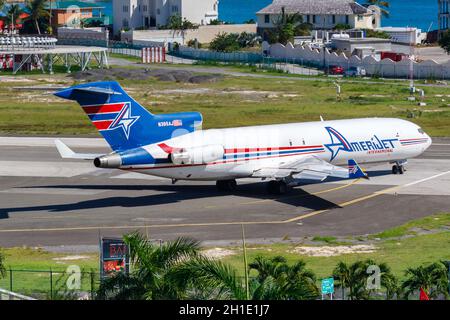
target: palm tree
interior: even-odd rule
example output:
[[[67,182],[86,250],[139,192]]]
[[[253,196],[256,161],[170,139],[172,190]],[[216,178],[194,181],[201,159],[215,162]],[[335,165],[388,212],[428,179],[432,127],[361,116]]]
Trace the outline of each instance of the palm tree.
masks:
[[[182,41],[184,45],[185,34],[187,30],[194,29],[198,29],[198,25],[193,23],[185,18],[183,18],[178,14],[170,16],[168,24],[163,28],[173,30],[174,34],[176,33],[180,33],[182,37]]]
[[[49,13],[47,9],[48,0],[28,0],[27,5],[26,3],[26,8],[29,13],[29,15],[28,19],[32,21],[34,23],[36,30],[41,35],[41,31],[39,25],[40,20],[48,18],[50,14]]]
[[[427,265],[423,265],[415,268],[408,268],[405,273],[407,277],[401,286],[404,290],[404,297],[407,299],[413,294],[422,288],[430,298],[434,298],[441,294],[448,298],[447,285],[448,287],[448,279],[447,270],[445,266],[442,262],[438,262]]]
[[[293,299],[297,300],[314,299],[320,294],[316,285],[316,278],[314,273],[306,268],[306,264],[300,260],[292,266],[288,265],[285,257],[277,256],[271,259],[258,256],[253,262],[249,264],[250,270],[256,270],[258,274],[256,286],[257,288],[254,293],[254,299]]]
[[[389,13],[388,9],[390,6],[390,5],[389,1],[381,0],[367,0],[367,5],[375,5],[379,7],[381,11],[382,16],[388,18],[390,15],[390,11]]]
[[[12,28],[14,28],[17,20],[19,19],[22,12],[22,11],[21,7],[17,4],[13,4],[11,5],[10,5],[6,13],[6,24],[12,26]]]
[[[236,270],[220,261],[215,260],[202,256],[198,257],[176,268],[179,269],[172,274],[173,278],[171,280],[175,283],[177,287],[184,288],[191,293],[187,296],[192,299],[200,296],[204,299],[229,299],[246,300],[246,295],[245,284],[241,276],[239,277]]]
[[[139,233],[132,233],[124,237],[125,243],[129,246],[130,252],[130,262],[132,266],[132,272],[128,274],[121,272],[114,276],[101,282],[98,292],[98,298],[103,299],[117,299],[124,300],[147,299],[151,300],[162,299],[178,299],[183,297],[183,288],[178,287],[176,279],[172,274],[179,266],[188,262],[199,254],[200,249],[199,242],[188,238],[179,238],[173,241],[168,242],[161,246],[157,246]]]
[[[378,266],[380,274],[379,273],[380,279],[380,285],[385,288],[386,292],[386,299],[388,300],[393,299],[395,295],[399,296],[400,289],[399,287],[397,278],[393,274],[390,267],[385,263],[377,263],[370,259],[364,261],[366,271],[368,270],[369,266],[374,265]],[[370,290],[368,290],[367,296],[370,297]]]
[[[348,288],[349,292],[348,296],[350,300],[359,299],[369,299],[373,289],[369,290],[367,287],[367,281],[368,275],[367,271],[369,266],[374,265],[378,266],[380,271],[380,285],[385,288],[387,299],[392,299],[399,291],[397,278],[392,273],[390,267],[385,263],[377,263],[374,261],[369,259],[364,261],[357,261],[349,265],[341,261],[338,263],[333,272],[333,276],[337,281],[342,291],[342,296],[345,300],[345,289]]]
[[[336,265],[336,266],[334,270],[333,271],[333,278],[337,280],[338,285],[341,287],[342,293],[342,299],[345,300],[345,289],[350,287],[350,280],[351,276],[349,267],[345,262],[341,261]]]
[[[283,257],[276,257],[272,259],[257,257],[253,262],[249,264],[250,270],[257,270],[258,276],[249,282],[250,299],[254,300],[305,299],[315,299],[318,295],[318,290],[315,284],[315,275],[310,271],[305,269],[305,264],[301,261],[291,266],[288,265]],[[199,298],[198,290],[202,291],[202,297],[209,299],[236,299],[241,300],[246,299],[246,295],[245,282],[242,277],[238,277],[237,271],[224,263],[203,257],[200,257],[181,266],[176,274],[176,278],[183,283],[177,282],[178,287],[188,288],[193,294],[190,298]]]
[[[273,21],[275,28],[268,34],[270,42],[274,43],[275,42],[286,44],[289,42],[293,42],[293,37],[301,30],[307,25],[303,24],[303,20],[302,16],[298,13],[289,14],[285,12],[285,8],[282,6],[281,13],[276,21]]]
[[[338,264],[333,271],[333,276],[341,287],[343,291],[343,299],[344,297],[345,289],[348,288],[349,292],[348,296],[350,300],[358,299],[362,299],[366,297],[365,289],[367,276],[366,271],[366,264],[362,261],[357,261],[352,264],[348,265],[342,261],[338,263]]]

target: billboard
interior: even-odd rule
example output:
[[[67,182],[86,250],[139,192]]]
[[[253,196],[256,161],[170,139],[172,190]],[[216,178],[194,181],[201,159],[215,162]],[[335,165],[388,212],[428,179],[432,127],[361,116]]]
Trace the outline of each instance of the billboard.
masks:
[[[100,249],[100,265],[101,279],[105,278],[110,277],[119,272],[124,272],[129,273],[129,248],[122,239],[114,238],[101,238]]]

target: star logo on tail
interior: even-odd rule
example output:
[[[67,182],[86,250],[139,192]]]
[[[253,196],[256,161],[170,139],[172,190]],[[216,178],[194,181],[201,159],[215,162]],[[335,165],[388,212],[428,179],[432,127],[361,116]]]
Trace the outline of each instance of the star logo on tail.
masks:
[[[332,127],[326,127],[325,129],[327,130],[329,134],[331,139],[331,144],[327,144],[323,145],[331,152],[331,157],[330,161],[331,161],[336,158],[339,153],[341,150],[349,152],[353,151],[350,144],[345,138],[345,137]]]
[[[122,129],[128,141],[131,128],[131,126],[141,117],[139,116],[132,116],[131,113],[131,103],[127,102],[124,106],[119,114],[111,124],[109,128],[111,130],[119,128],[123,128]]]

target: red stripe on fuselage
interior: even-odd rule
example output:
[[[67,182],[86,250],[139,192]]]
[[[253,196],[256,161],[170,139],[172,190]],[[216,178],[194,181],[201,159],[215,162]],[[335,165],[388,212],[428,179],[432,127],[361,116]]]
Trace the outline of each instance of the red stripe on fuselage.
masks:
[[[344,137],[335,130],[331,128],[330,129],[335,135],[338,139],[344,146],[345,147],[348,149],[350,149],[350,147],[346,142]]]
[[[320,148],[324,147],[321,145],[318,145],[314,146],[302,146],[282,147],[276,147],[256,148],[235,148],[225,149],[225,153],[227,154],[232,153],[251,153],[258,152],[277,151],[290,150],[301,149]]]
[[[112,122],[112,120],[108,120],[104,121],[96,121],[92,122],[98,130],[104,130],[108,129]]]
[[[117,112],[121,111],[124,105],[124,103],[120,103],[116,104],[111,104],[95,106],[84,106],[83,109],[87,114],[95,114],[108,113]]]
[[[420,140],[428,140],[428,138],[414,138],[410,139],[403,139],[399,141],[401,142],[405,141]]]

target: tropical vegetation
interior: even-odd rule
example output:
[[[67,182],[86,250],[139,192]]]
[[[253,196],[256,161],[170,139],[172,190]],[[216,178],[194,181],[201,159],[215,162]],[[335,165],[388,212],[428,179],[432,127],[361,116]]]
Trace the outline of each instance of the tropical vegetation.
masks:
[[[243,275],[230,265],[204,255],[198,242],[187,238],[180,238],[158,246],[137,232],[123,237],[130,249],[132,271],[128,274],[121,272],[103,281],[97,293],[97,299],[187,299],[276,300],[307,300],[319,298],[318,280],[314,272],[307,268],[305,262],[301,260],[289,264],[284,256],[267,257],[257,256],[248,264]],[[357,300],[366,299],[404,299],[417,298],[419,290],[423,290],[432,299],[444,297],[448,299],[448,262],[439,262],[407,269],[405,273],[406,278],[402,283],[395,277],[387,264],[368,259],[348,264],[342,261],[337,264],[332,275],[343,299]]]
[[[290,14],[285,12],[285,8],[283,6],[281,13],[277,19],[274,22],[273,20],[274,28],[266,32],[269,43],[281,43],[285,45],[289,42],[293,43],[295,36],[302,36],[309,35],[312,25],[308,23],[303,23],[303,18],[301,14],[297,13]]]
[[[4,20],[6,25],[10,26],[17,23],[23,23],[23,31],[26,33],[36,33],[41,34],[41,30],[47,30],[50,28],[49,23],[50,14],[48,10],[47,11],[49,0],[27,0],[24,7],[16,3],[9,4],[4,0],[0,0],[0,11],[4,13]],[[20,16],[23,13],[27,13],[27,17],[21,21]]]
[[[388,10],[390,6],[390,5],[389,1],[383,0],[367,0],[366,4],[369,5],[375,5],[379,7],[381,11],[382,16],[387,18],[390,16],[390,12]]]
[[[337,281],[342,291],[342,298],[348,297],[350,300],[369,299],[374,290],[374,286],[368,286],[368,278],[369,274],[368,271],[371,266],[376,266],[376,272],[379,272],[380,280],[380,286],[378,289],[384,288],[386,292],[386,299],[392,299],[399,292],[398,281],[392,273],[388,265],[384,263],[377,263],[372,260],[367,260],[363,261],[357,261],[349,265],[341,261],[335,268],[333,272],[333,276]]]
[[[284,257],[276,257],[272,259],[257,257],[249,266],[249,271],[255,271],[257,276],[247,281],[248,277],[241,277],[235,269],[219,261],[203,256],[200,251],[199,243],[193,239],[181,238],[168,242],[160,246],[154,244],[138,233],[134,233],[123,237],[130,249],[130,256],[132,264],[132,270],[130,274],[120,273],[103,281],[98,291],[98,299],[236,299],[268,300],[289,299],[301,300],[317,298],[319,294],[314,273],[307,269],[304,262],[299,261],[293,265],[288,265]]]
[[[48,19],[50,15],[49,11],[47,9],[48,4],[48,0],[27,0],[25,9],[29,15],[27,18],[28,21],[32,23],[35,32],[41,35],[41,29],[48,24]]]
[[[366,37],[376,38],[389,39],[390,37],[390,36],[387,32],[383,31],[368,29],[364,29],[364,30]]]
[[[403,282],[402,287],[404,294],[404,298],[408,299],[418,291],[421,289],[431,298],[435,298],[441,295],[445,296],[448,300],[449,294],[448,290],[450,285],[448,276],[449,264],[448,260],[434,263],[413,268],[408,268],[405,273],[407,279]]]
[[[133,233],[123,237],[129,247],[130,253],[130,262],[132,265],[132,271],[128,274],[121,272],[114,276],[101,282],[98,292],[98,299],[105,299],[129,300],[146,299],[178,299],[186,297],[185,288],[180,286],[180,280],[177,276],[178,270],[187,264],[199,254],[200,248],[199,242],[191,239],[181,238],[168,242],[163,245],[159,246],[149,240],[139,233]]]
[[[244,48],[252,47],[258,44],[260,39],[255,33],[241,32],[243,33],[220,33],[210,42],[209,47],[210,50],[221,52],[229,52],[238,51]]]
[[[448,30],[443,33],[438,41],[438,44],[445,50],[447,54],[450,54],[450,30]]]

